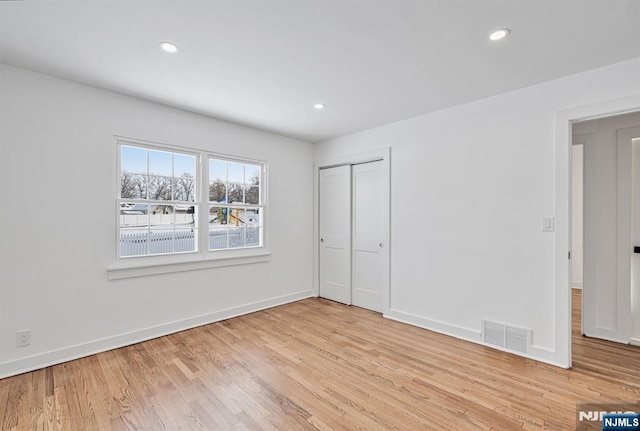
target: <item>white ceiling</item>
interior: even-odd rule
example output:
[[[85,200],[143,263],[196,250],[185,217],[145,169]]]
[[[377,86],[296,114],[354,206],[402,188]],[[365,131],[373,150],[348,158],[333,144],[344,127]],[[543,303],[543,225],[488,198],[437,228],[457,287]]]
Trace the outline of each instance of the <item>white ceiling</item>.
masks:
[[[525,86],[640,56],[640,0],[183,0],[39,1],[0,1],[0,61],[313,142],[349,134]],[[497,43],[489,42],[487,35],[501,26],[512,29],[510,37]],[[158,49],[159,41],[174,41],[181,49],[173,56]],[[326,103],[326,109],[317,112],[312,105],[317,102]]]

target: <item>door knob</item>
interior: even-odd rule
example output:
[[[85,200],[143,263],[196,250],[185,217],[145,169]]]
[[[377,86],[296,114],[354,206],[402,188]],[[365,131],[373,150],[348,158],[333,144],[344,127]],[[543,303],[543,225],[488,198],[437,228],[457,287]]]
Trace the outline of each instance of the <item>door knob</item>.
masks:
[[[379,244],[380,249],[381,248],[383,248],[383,244],[381,241]]]
[[[321,237],[320,242],[323,243],[324,241],[323,237],[322,239]]]

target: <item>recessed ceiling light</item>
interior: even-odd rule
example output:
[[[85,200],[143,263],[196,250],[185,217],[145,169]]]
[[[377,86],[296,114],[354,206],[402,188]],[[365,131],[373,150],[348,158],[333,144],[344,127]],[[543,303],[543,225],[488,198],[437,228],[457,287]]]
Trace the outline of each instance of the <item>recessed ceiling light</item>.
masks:
[[[321,103],[317,103],[313,105],[315,109],[320,110],[324,109],[325,108],[325,104]]]
[[[179,50],[178,46],[173,43],[164,41],[166,42],[162,42],[159,44],[162,50],[169,53],[175,53]]]
[[[501,40],[502,39],[509,35],[510,31],[509,29],[505,28],[494,31],[490,36],[489,35],[490,40],[495,41]]]

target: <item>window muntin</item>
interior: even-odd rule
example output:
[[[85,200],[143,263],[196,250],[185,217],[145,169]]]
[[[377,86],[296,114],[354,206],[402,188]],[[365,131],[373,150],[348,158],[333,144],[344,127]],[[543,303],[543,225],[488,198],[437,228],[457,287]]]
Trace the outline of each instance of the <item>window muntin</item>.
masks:
[[[119,152],[120,179],[118,200],[119,236],[118,258],[127,258],[186,253],[218,253],[223,250],[232,250],[263,247],[265,205],[263,187],[264,163],[223,158],[202,152],[152,146],[118,140]],[[205,187],[200,186],[198,178],[202,178]],[[205,216],[204,221],[197,216]]]

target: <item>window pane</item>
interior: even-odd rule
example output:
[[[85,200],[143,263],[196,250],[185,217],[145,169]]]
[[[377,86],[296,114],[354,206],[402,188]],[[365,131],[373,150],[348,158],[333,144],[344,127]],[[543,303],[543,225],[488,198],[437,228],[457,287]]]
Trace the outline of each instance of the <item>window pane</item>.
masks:
[[[260,188],[257,186],[248,186],[246,190],[245,197],[245,203],[250,204],[259,204],[260,202],[259,196],[259,192]]]
[[[122,173],[120,181],[120,197],[124,199],[146,199],[147,195],[147,190],[146,177],[140,174]]]
[[[247,208],[245,212],[245,222],[246,226],[254,227],[258,226],[262,226],[262,216],[260,208]]]
[[[217,181],[209,184],[209,202],[226,202],[226,186],[224,182]]]
[[[141,148],[121,146],[121,172],[147,174],[147,156],[148,150]]]
[[[187,155],[176,153],[174,156],[174,162],[173,177],[182,177],[186,175],[190,176],[191,178],[195,178],[196,170],[196,157],[194,156]]]
[[[260,174],[261,170],[260,166],[252,165],[245,165],[245,183],[251,185],[260,185]]]
[[[219,225],[221,224],[222,216],[222,211],[221,213],[222,208],[218,207],[209,207],[209,223],[212,227],[214,225]]]
[[[257,247],[261,246],[261,235],[262,227],[246,227],[245,232],[246,242],[245,247]]]
[[[209,159],[209,180],[211,181],[218,180],[222,182],[226,182],[227,178],[226,177],[226,162],[221,160],[215,159]]]
[[[132,202],[127,202],[120,205],[120,256],[125,257],[131,256],[146,255],[148,248],[148,241],[149,205]]]
[[[140,197],[140,199],[147,199],[148,193],[148,177],[143,175],[134,175],[132,178],[136,192]]]
[[[209,250],[215,250],[224,249],[228,248],[228,231],[226,227],[219,227],[217,228],[211,228],[209,232]]]
[[[261,246],[262,230],[262,212],[260,208],[247,208],[245,215],[245,247],[256,247]]]
[[[172,227],[174,222],[174,205],[149,205],[149,222],[150,226],[168,226]]]
[[[147,254],[148,242],[148,229],[121,229],[120,234],[120,256],[123,257],[139,256]]]
[[[187,229],[195,229],[197,225],[198,206],[194,205],[175,205],[175,220],[176,228]]]
[[[134,216],[144,216],[142,217],[121,217],[121,225],[141,225],[139,224],[148,225],[148,217],[146,216],[148,213],[149,205],[147,204],[131,202],[121,203],[121,216],[125,215]]]
[[[226,249],[228,244],[227,245],[228,237],[227,233],[228,213],[228,208],[211,206],[209,209],[209,249],[212,250]]]
[[[228,211],[229,211],[228,224],[234,226],[244,226],[246,222],[245,209],[239,208],[229,208]]]
[[[228,224],[228,219],[229,209],[225,207],[210,207],[209,216],[209,220],[210,226],[220,226]]]
[[[197,229],[186,229],[176,226],[174,237],[174,252],[191,252],[196,251],[197,235]]]
[[[149,150],[149,174],[156,175],[169,176],[173,176],[172,167],[172,154],[167,152]]]
[[[169,228],[164,227],[151,227],[149,237],[149,254],[153,254],[174,253],[173,243],[174,244],[173,234],[174,235],[173,227]]]
[[[228,196],[228,203],[233,203],[235,202],[240,203],[244,203],[244,186],[240,184],[229,184],[227,188]]]
[[[189,176],[189,174],[183,174],[182,177],[173,179],[174,200],[189,202],[194,202],[196,194],[195,181],[193,177]]]
[[[244,183],[244,164],[232,162],[228,162],[228,182],[237,183]]]
[[[229,248],[238,248],[245,247],[245,239],[244,235],[245,227],[237,227],[233,226],[229,228]]]
[[[149,176],[148,195],[148,199],[153,200],[172,200],[172,182],[170,178],[157,176]]]

